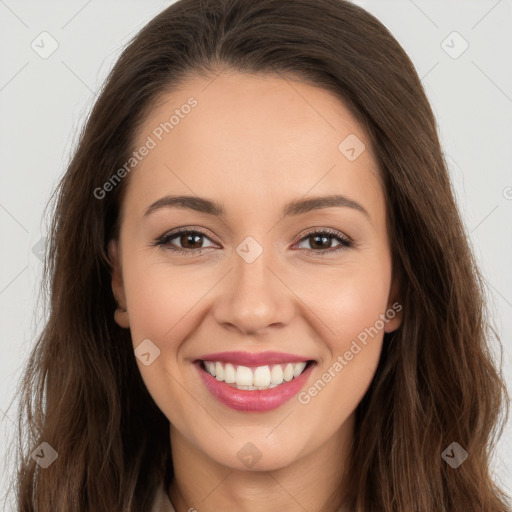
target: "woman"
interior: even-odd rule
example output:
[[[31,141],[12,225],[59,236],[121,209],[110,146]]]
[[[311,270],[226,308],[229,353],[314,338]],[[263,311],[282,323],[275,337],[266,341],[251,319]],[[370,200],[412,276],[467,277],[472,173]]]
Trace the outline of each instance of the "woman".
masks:
[[[455,203],[431,108],[410,59],[385,27],[366,11],[342,0],[215,0],[179,0],[152,20],[122,53],[95,104],[73,158],[59,186],[47,268],[51,291],[51,314],[27,367],[23,385],[24,418],[19,421],[32,450],[21,453],[17,486],[20,511],[316,511],[510,511],[510,502],[490,477],[489,460],[501,413],[506,411],[506,389],[487,346],[488,332],[481,283]]]

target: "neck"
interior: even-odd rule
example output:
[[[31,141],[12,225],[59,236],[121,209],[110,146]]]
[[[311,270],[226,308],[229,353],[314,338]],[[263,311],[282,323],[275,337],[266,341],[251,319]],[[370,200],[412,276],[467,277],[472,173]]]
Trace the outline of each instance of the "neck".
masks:
[[[222,465],[200,450],[171,425],[171,442],[174,472],[174,476],[169,489],[169,496],[177,512],[212,512],[220,510],[236,510],[240,512],[304,512],[304,510],[319,512],[349,512],[343,505],[344,490],[343,481],[348,467],[346,463],[353,438],[354,415],[352,415],[326,443],[298,458],[284,467],[277,467],[267,470],[242,470]]]

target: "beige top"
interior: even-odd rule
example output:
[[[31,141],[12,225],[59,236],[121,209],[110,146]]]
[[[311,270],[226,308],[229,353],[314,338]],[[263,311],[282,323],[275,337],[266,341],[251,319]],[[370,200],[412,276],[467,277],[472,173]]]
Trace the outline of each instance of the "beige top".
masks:
[[[169,498],[167,493],[164,488],[163,484],[158,488],[153,505],[152,512],[176,512]]]

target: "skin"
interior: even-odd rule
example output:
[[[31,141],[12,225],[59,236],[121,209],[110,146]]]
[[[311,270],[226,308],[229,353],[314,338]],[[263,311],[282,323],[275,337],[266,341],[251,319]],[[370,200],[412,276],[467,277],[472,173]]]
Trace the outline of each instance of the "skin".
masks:
[[[160,349],[160,355],[148,367],[136,359],[143,379],[153,399],[172,424],[169,432],[176,475],[168,492],[177,512],[195,507],[200,512],[235,509],[241,512],[336,511],[342,504],[345,461],[354,437],[354,412],[370,384],[378,364],[384,331],[393,332],[401,323],[400,313],[387,323],[309,403],[301,405],[295,397],[277,409],[265,412],[236,412],[211,397],[192,363],[204,353],[232,350],[290,352],[318,362],[304,390],[326,373],[363,330],[370,327],[399,299],[392,269],[384,196],[368,137],[338,98],[328,91],[278,76],[242,74],[224,71],[216,79],[191,77],[162,101],[149,115],[138,132],[136,147],[141,147],[155,128],[193,95],[199,103],[130,173],[122,205],[120,237],[108,246],[113,264],[112,287],[121,309],[116,312],[116,322],[131,331],[134,348],[148,338]],[[283,218],[280,211],[289,200],[340,193],[363,206],[368,215],[349,207],[331,207]],[[166,194],[196,195],[223,203],[226,213],[221,217],[182,208],[166,207],[144,216],[145,209]],[[190,241],[178,235],[166,247],[154,245],[156,239],[176,228],[201,228],[208,236]],[[341,244],[335,237],[323,243],[308,235],[312,228],[330,228],[353,240],[354,246],[331,252]],[[350,134],[355,134],[367,147],[355,161],[349,161],[337,147]],[[248,235],[261,245],[263,253],[249,265],[235,250]],[[261,459],[249,469],[236,455],[249,441],[261,452]],[[168,246],[196,251],[194,256],[173,253]]]

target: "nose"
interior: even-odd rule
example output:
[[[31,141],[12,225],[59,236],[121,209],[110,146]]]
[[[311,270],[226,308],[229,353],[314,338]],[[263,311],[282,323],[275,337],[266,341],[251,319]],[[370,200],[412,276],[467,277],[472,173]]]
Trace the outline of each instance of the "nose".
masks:
[[[293,293],[287,285],[283,270],[279,268],[272,256],[270,249],[265,249],[255,260],[249,263],[236,252],[233,253],[233,268],[224,281],[214,307],[214,315],[218,323],[227,329],[236,330],[245,335],[253,335],[262,333],[270,328],[281,328],[290,323],[295,311]]]

